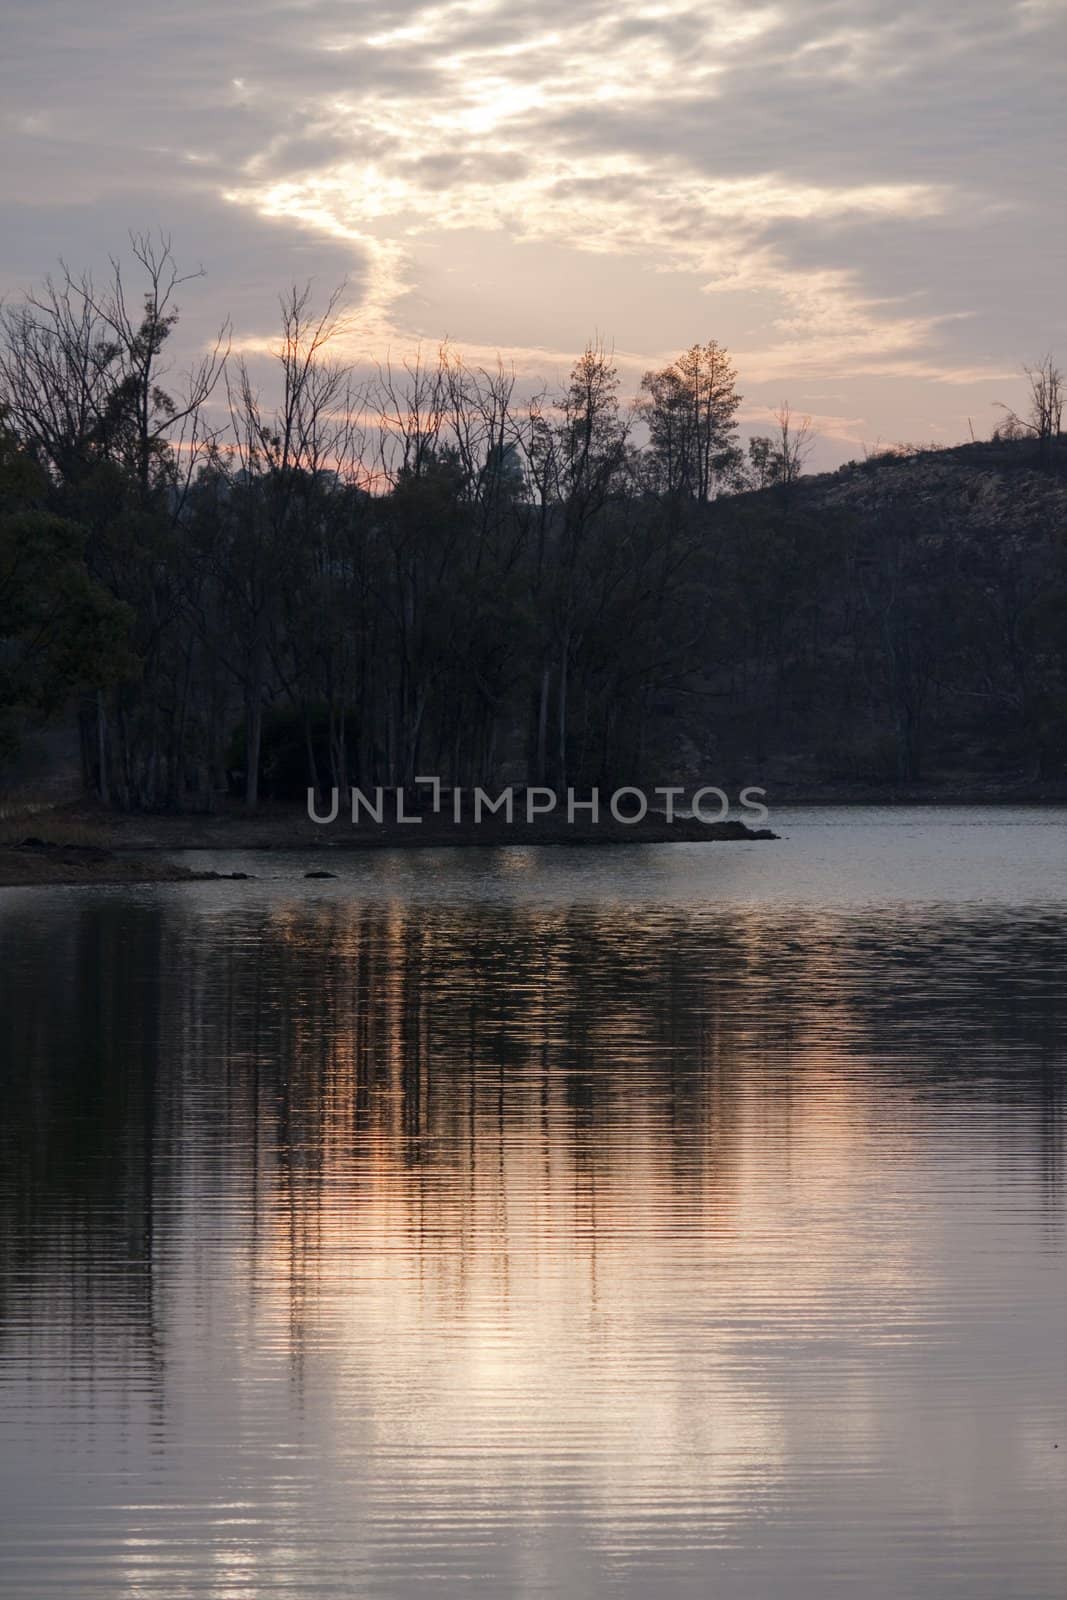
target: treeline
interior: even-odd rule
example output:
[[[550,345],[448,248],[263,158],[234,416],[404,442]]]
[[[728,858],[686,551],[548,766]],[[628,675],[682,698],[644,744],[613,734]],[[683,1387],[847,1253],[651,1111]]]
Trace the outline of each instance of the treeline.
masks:
[[[407,784],[421,771],[461,785],[524,780],[559,787],[672,775],[689,763],[833,757],[876,728],[899,775],[919,776],[947,704],[959,724],[1009,715],[1042,770],[1054,762],[1064,680],[1061,624],[1041,607],[1063,554],[1053,516],[973,542],[974,518],[945,515],[927,527],[899,496],[879,506],[802,474],[812,440],[783,408],[774,434],[739,448],[737,378],[726,351],[711,341],[645,378],[637,404],[624,406],[610,354],[593,345],[578,359],[562,392],[520,399],[509,371],[474,369],[448,348],[360,386],[338,354],[345,323],[338,297],[316,311],[306,290],[284,297],[268,401],[223,329],[179,390],[166,366],[183,281],[166,244],[135,238],[136,293],[118,264],[105,287],[67,273],[0,313],[0,720],[10,745],[26,722],[78,700],[85,785],[121,808],[208,807],[222,790],[240,788],[248,804],[313,788]]]

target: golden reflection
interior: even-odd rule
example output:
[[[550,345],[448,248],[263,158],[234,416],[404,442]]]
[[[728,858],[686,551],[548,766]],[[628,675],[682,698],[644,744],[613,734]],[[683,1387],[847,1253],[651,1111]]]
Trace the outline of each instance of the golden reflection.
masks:
[[[751,1351],[822,1337],[848,1284],[869,1339],[919,1287],[922,1268],[908,1239],[879,1227],[870,1190],[872,1123],[885,1119],[885,1084],[868,1080],[824,1032],[848,993],[825,916],[785,934],[759,914],[739,912],[696,934],[668,916],[624,919],[568,907],[482,908],[478,917],[385,903],[277,907],[254,951],[242,952],[231,973],[226,1010],[249,1026],[250,971],[255,964],[257,1049],[278,1074],[270,1095],[253,1072],[227,1107],[232,1147],[261,1151],[259,1169],[232,1173],[261,1219],[243,1293],[260,1342],[287,1347],[294,1368],[326,1342],[338,1393],[360,1382],[393,1397],[381,1421],[393,1445],[449,1451],[464,1428],[476,1440],[479,1418],[521,1413],[531,1432],[614,1439],[603,1503],[646,1491],[669,1451],[695,1497],[708,1494],[715,1469],[764,1481],[786,1452],[784,1397],[754,1378]],[[636,1352],[663,1339],[671,1369],[641,1384]],[[919,1157],[906,1118],[894,1130],[894,1158],[903,1172]],[[632,1385],[623,1438],[610,1413]],[[694,1383],[713,1409],[693,1414]]]
[[[1033,979],[1059,970],[1059,930],[1040,921],[1029,933],[1025,1008],[1016,1003],[1016,947],[996,924],[811,909],[529,899],[520,873],[517,893],[405,902],[390,881],[372,898],[251,896],[244,902],[86,898],[69,921],[0,941],[9,974],[28,961],[39,980],[10,987],[6,1026],[20,1086],[3,1140],[19,1182],[1,1186],[0,1287],[15,1419],[34,1385],[48,1389],[62,1458],[109,1427],[134,1455],[126,1504],[92,1537],[114,1595],[171,1592],[164,1556],[186,1518],[204,1547],[188,1560],[228,1598],[300,1572],[301,1551],[335,1552],[348,1584],[397,1564],[447,1585],[471,1568],[487,1594],[514,1592],[519,1560],[531,1591],[569,1593],[583,1561],[636,1562],[745,1548],[758,1563],[770,1508],[805,1505],[835,1550],[844,1505],[903,1519],[936,1503],[945,1526],[975,1527],[1019,1485],[1042,1507],[1055,1491],[1047,1401],[1055,1280],[1041,1263],[1059,1251],[1061,1092],[1040,1064],[1062,1030],[1057,987]]]

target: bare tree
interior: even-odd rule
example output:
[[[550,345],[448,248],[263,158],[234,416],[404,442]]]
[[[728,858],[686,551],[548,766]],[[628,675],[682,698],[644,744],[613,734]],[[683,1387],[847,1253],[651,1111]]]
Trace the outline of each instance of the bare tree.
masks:
[[[778,481],[786,485],[791,485],[801,476],[815,446],[815,439],[810,415],[795,420],[788,402],[784,400],[775,414],[777,433],[775,452],[778,465]]]
[[[778,485],[788,488],[801,476],[814,448],[815,440],[810,417],[806,416],[797,421],[794,417],[788,402],[783,402],[774,414],[778,429],[774,435],[756,435],[749,440],[747,470],[740,474],[742,484],[757,489]]]
[[[86,465],[99,435],[101,423],[117,381],[114,370],[119,354],[96,311],[88,278],[75,280],[66,268],[58,281],[49,276],[41,290],[27,295],[21,303],[0,307],[0,401],[12,427],[51,475],[67,481]]]
[[[447,373],[447,346],[443,346],[435,363],[427,362],[420,348],[412,358],[403,362],[398,374],[390,361],[379,365],[375,389],[379,432],[378,457],[380,475],[383,482],[395,485],[401,477],[419,478],[435,460],[449,405]]]
[[[121,260],[112,257],[112,278],[107,292],[97,300],[90,281],[87,292],[94,312],[109,336],[115,355],[116,384],[102,421],[112,435],[114,448],[123,452],[144,496],[152,486],[154,469],[163,461],[171,469],[175,444],[188,448],[201,442],[200,421],[204,407],[222,376],[229,349],[228,323],[219,330],[211,348],[187,374],[185,387],[177,400],[163,388],[169,370],[160,363],[164,347],[178,319],[177,292],[184,284],[204,276],[202,268],[182,274],[174,261],[170,239],[135,233],[130,236],[131,252],[143,275],[138,305],[130,305]]]
[[[342,309],[343,283],[331,293],[321,314],[311,310],[312,287],[292,286],[281,301],[281,336],[273,354],[281,373],[281,400],[273,409],[265,407],[244,360],[228,386],[233,442],[231,474],[239,491],[232,498],[228,540],[216,547],[217,579],[234,626],[228,661],[243,694],[245,715],[245,802],[250,811],[258,806],[263,717],[270,665],[279,666],[279,652],[271,647],[273,626],[292,590],[290,579],[306,551],[310,523],[319,515],[325,488],[352,475],[364,452],[357,421],[363,402],[352,383],[350,366],[331,358],[329,348],[348,328]]]
[[[173,566],[160,558],[162,540],[176,527],[191,481],[213,446],[215,434],[207,419],[207,404],[224,371],[229,334],[226,325],[176,388],[163,354],[178,317],[176,297],[181,286],[202,273],[181,274],[167,238],[133,233],[129,242],[139,289],[132,299],[127,287],[128,265],[112,257],[110,278],[99,289],[88,273],[77,277],[62,263],[60,275],[0,312],[0,403],[17,435],[47,474],[52,496],[86,525],[88,566],[92,576],[133,609],[137,619],[134,647],[143,667],[139,685],[128,682],[95,696],[95,783],[102,797],[116,796],[125,804],[151,804],[163,784],[170,786],[182,755],[170,734],[186,720],[185,676],[174,664],[188,650],[179,635]]]
[[[1054,442],[1061,436],[1064,401],[1064,379],[1062,370],[1057,367],[1051,354],[1046,354],[1037,364],[1022,366],[1028,387],[1028,407],[1024,415],[999,402],[999,409],[1005,412],[1005,423],[999,431],[1003,437],[1029,437],[1037,439],[1042,456],[1050,455]]]
[[[42,290],[28,294],[21,303],[0,309],[0,400],[21,438],[34,448],[40,462],[63,481],[70,481],[102,460],[112,460],[129,470],[144,499],[165,474],[170,488],[185,480],[206,446],[204,409],[222,375],[229,347],[229,325],[223,324],[205,354],[191,367],[176,395],[166,386],[170,371],[163,363],[163,349],[179,317],[176,296],[181,286],[204,275],[202,269],[182,274],[175,263],[169,239],[131,233],[130,250],[142,280],[134,305],[130,301],[123,262],[113,256],[109,283],[100,291],[88,273],[77,277],[63,264],[60,278],[47,278]]]

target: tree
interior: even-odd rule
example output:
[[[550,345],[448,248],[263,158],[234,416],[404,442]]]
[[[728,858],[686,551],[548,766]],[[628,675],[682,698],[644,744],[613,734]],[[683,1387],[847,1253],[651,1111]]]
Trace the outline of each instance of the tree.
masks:
[[[226,498],[225,538],[216,545],[213,556],[223,611],[232,624],[228,640],[220,645],[241,688],[244,705],[245,804],[250,811],[258,807],[263,716],[271,668],[285,676],[278,630],[288,602],[301,592],[308,594],[306,557],[320,531],[324,503],[360,452],[354,418],[360,413],[348,365],[333,359],[329,349],[346,330],[341,307],[344,284],[333,290],[321,312],[312,311],[310,285],[291,287],[281,301],[281,337],[273,353],[281,381],[281,401],[275,409],[265,407],[245,362],[240,362],[229,392],[233,445],[230,491]],[[306,617],[306,635],[290,627],[285,640],[305,719],[311,714],[306,687],[308,657],[317,647],[317,618]]]
[[[762,489],[776,484],[788,488],[801,476],[815,445],[810,416],[795,420],[788,402],[783,402],[774,414],[778,432],[773,436],[756,435],[749,440],[747,472],[744,479],[751,488]]]
[[[46,509],[47,481],[38,464],[22,449],[0,419],[0,743],[9,749],[17,743],[21,721],[54,715],[74,693],[115,682],[136,668],[128,643],[133,614],[90,577],[84,560],[86,530]]]
[[[541,783],[547,774],[549,702],[553,676],[556,684],[555,742],[556,752],[555,783],[559,791],[567,786],[572,667],[582,638],[585,601],[589,598],[588,574],[598,561],[595,536],[602,531],[610,504],[627,487],[629,462],[629,421],[620,411],[618,371],[613,361],[599,342],[589,344],[572,369],[565,389],[550,407],[534,406],[527,465],[541,511],[532,605],[540,618],[543,656],[538,686],[535,770]]]
[[[1023,417],[1005,405],[999,406],[1006,414],[1006,427],[1002,428],[1003,437],[1032,437],[1038,442],[1039,452],[1046,461],[1050,457],[1054,444],[1061,437],[1064,402],[1064,379],[1062,371],[1055,364],[1051,354],[1047,354],[1035,365],[1024,365],[1022,369],[1027,381],[1029,405]]]
[[[738,462],[736,414],[742,398],[736,391],[737,375],[726,350],[713,340],[702,346],[697,343],[665,368],[645,374],[641,387],[647,397],[640,408],[650,434],[649,452],[653,486],[659,493],[705,501],[713,498]]]
[[[189,373],[183,393],[177,399],[163,387],[169,373],[162,363],[165,346],[178,320],[177,290],[204,274],[179,272],[168,239],[132,233],[129,250],[143,283],[131,303],[124,264],[115,256],[107,284],[100,290],[88,273],[77,277],[63,264],[60,279],[47,278],[42,289],[27,295],[21,303],[0,308],[0,399],[16,432],[59,483],[72,483],[102,461],[110,461],[126,471],[145,499],[151,491],[187,483],[205,444],[202,432],[204,408],[222,374],[228,348],[228,327],[220,329],[210,349]]]
[[[123,674],[100,682],[84,715],[97,725],[82,747],[96,752],[94,781],[101,797],[129,806],[151,806],[181,789],[182,729],[188,724],[189,646],[176,591],[175,537],[190,484],[214,443],[204,410],[224,369],[228,336],[224,327],[176,395],[169,390],[165,351],[178,317],[176,294],[194,276],[178,271],[168,239],[133,234],[129,247],[140,286],[135,294],[128,288],[129,265],[113,257],[110,276],[102,287],[63,266],[61,275],[0,313],[0,397],[11,426],[46,475],[48,510],[84,529],[87,573],[134,613],[132,646],[142,665],[138,676]]]

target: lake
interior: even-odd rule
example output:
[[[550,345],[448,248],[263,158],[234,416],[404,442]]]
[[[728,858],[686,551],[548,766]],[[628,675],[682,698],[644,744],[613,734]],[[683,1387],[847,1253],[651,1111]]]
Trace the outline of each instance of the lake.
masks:
[[[0,891],[0,1592],[5,1600],[463,1596],[654,1597],[1062,1600],[1067,1587],[1067,1274],[1064,1191],[1067,1064],[1067,811],[871,809],[771,812],[780,843],[328,854],[335,881],[303,880],[325,857],[214,857],[208,865],[257,873],[255,882]]]

